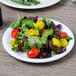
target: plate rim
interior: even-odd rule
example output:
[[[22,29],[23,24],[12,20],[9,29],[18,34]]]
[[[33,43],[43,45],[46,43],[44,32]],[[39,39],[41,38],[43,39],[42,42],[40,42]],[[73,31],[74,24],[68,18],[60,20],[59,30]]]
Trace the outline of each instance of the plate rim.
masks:
[[[45,8],[56,4],[60,2],[62,0],[55,0],[57,1],[52,4],[50,3],[43,6],[42,4],[40,7],[34,6],[35,7],[28,6],[30,7],[23,7],[15,6],[5,2],[2,1],[4,0],[0,0],[1,3],[7,6],[20,9],[36,9]],[[19,5],[20,5],[20,4],[19,3]],[[25,4],[25,6],[26,6],[26,5]]]
[[[7,30],[5,30],[4,34],[3,34],[3,37],[2,37],[2,44],[3,44],[3,46],[6,52],[11,56],[14,57],[16,59],[20,60],[20,61],[29,62],[29,63],[47,63],[47,62],[53,62],[53,61],[56,61],[64,57],[64,56],[66,56],[67,54],[71,52],[74,46],[75,43],[75,38],[73,32],[70,30],[70,28],[68,28],[65,24],[62,23],[61,22],[57,21],[58,23],[63,24],[64,27],[66,27],[72,33],[72,36],[73,36],[73,44],[71,48],[70,51],[67,52],[68,53],[65,52],[59,55],[58,56],[61,56],[52,60],[51,57],[50,58],[44,58],[44,59],[30,59],[29,57],[28,60],[25,60],[21,58],[16,56],[14,56],[7,51],[9,49],[5,48],[5,45],[4,45],[4,36],[8,30],[8,29],[12,29],[9,27],[9,28],[7,28]],[[49,19],[53,21],[56,21],[56,20],[53,19]],[[36,62],[35,60],[37,60]],[[64,53],[66,53],[64,54]],[[57,56],[57,55],[56,56]],[[42,60],[42,61],[41,61]]]

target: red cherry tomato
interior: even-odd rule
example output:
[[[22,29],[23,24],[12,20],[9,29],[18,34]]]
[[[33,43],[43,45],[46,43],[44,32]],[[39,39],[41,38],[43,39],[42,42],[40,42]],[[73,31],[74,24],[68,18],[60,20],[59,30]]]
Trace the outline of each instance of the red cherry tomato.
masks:
[[[30,58],[34,58],[38,56],[39,54],[39,50],[35,48],[32,49],[31,49],[27,52],[27,56]]]
[[[41,33],[44,33],[45,31],[45,29],[43,29],[42,28]]]
[[[60,38],[66,38],[67,37],[67,33],[65,32],[61,32],[60,34]]]
[[[18,29],[14,29],[11,33],[11,37],[15,39],[19,31],[20,33],[20,30]]]

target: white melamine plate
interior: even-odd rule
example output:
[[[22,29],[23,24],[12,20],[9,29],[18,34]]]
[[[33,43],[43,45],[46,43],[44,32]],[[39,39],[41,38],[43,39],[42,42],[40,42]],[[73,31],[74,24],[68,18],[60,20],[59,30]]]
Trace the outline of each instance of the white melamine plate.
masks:
[[[62,23],[59,22],[55,20],[50,19],[53,21],[54,21],[55,24],[58,25],[56,24],[61,24],[62,26],[62,30],[63,32],[67,32],[68,36],[72,37],[73,39],[71,40],[66,48],[66,51],[63,53],[53,56],[49,58],[39,59],[31,59],[26,56],[26,53],[19,52],[15,52],[11,50],[11,46],[9,45],[9,41],[12,40],[11,35],[11,33],[12,29],[10,28],[7,29],[4,34],[2,38],[2,43],[4,47],[4,48],[7,52],[7,53],[17,59],[25,62],[36,63],[43,63],[55,61],[62,58],[68,54],[72,49],[74,45],[74,40],[74,36],[72,32],[67,26]]]
[[[55,4],[61,1],[62,0],[39,0],[40,2],[40,4],[36,5],[32,5],[30,6],[18,4],[14,2],[13,2],[10,0],[0,0],[0,2],[8,6],[21,9],[36,9],[43,8],[54,5]]]

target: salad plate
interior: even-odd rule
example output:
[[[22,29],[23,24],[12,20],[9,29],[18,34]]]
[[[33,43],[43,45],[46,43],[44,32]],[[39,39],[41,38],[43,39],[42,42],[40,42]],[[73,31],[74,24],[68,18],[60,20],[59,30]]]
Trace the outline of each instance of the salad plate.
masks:
[[[48,7],[54,5],[59,2],[62,0],[39,0],[40,2],[40,4],[28,6],[26,5],[16,4],[18,3],[13,2],[10,0],[0,0],[0,2],[6,5],[14,8],[25,9],[36,9]]]
[[[66,48],[66,51],[60,54],[54,55],[48,58],[44,58],[38,59],[40,58],[33,58],[35,59],[31,58],[28,58],[25,52],[16,52],[12,51],[12,48],[9,44],[10,40],[14,40],[11,36],[12,29],[9,27],[5,32],[3,35],[2,39],[2,43],[5,50],[8,54],[17,59],[25,62],[36,63],[45,63],[55,61],[60,59],[67,55],[72,49],[74,45],[74,36],[72,32],[67,26],[60,22],[52,19],[49,19],[55,23],[55,25],[61,24],[62,26],[61,32],[65,32],[69,35],[68,36],[72,37],[72,41],[71,39],[70,41]],[[42,18],[38,18],[41,20],[42,20]]]

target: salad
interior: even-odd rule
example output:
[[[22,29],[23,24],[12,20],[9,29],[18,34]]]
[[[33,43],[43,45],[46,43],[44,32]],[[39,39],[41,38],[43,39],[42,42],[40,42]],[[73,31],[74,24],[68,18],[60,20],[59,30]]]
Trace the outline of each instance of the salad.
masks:
[[[36,0],[10,0],[19,4],[28,5],[29,5],[36,4],[34,5],[40,4],[40,2]]]
[[[40,59],[44,58],[48,58],[54,55],[60,54],[66,51],[66,47],[69,43],[69,42],[72,38],[73,37],[69,37],[67,33],[63,31],[64,32],[61,32],[62,28],[62,25],[61,24],[55,25],[55,23],[48,18],[43,17],[42,19],[39,19],[38,16],[34,17],[29,17],[25,16],[25,17],[21,19],[19,15],[17,22],[14,22],[9,25],[12,29],[13,29],[11,33],[11,37],[13,38],[9,43],[12,48],[13,51],[16,52],[25,52],[27,56],[27,57],[32,58],[40,58]]]

